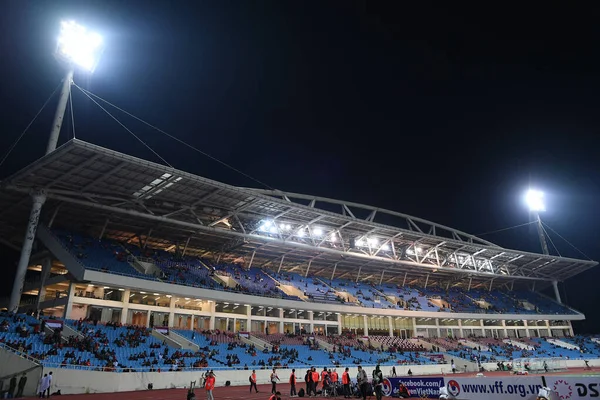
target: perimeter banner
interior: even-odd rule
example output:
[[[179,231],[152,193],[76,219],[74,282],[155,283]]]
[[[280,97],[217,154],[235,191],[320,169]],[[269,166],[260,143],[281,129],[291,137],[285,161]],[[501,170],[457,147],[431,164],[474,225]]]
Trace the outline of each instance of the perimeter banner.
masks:
[[[535,400],[538,392],[542,385],[542,379],[538,376],[510,377],[491,377],[469,378],[454,377],[450,375],[445,378],[441,377],[434,378],[416,377],[409,378],[397,377],[389,377],[384,380],[383,392],[385,396],[398,397],[400,383],[404,384],[412,397],[439,398],[439,387],[445,386],[452,397],[458,400]],[[583,394],[586,385],[589,395],[600,388],[597,381],[581,379],[577,381],[571,379],[571,388],[578,387]],[[577,397],[557,397],[557,399],[566,400]],[[554,381],[547,380],[547,384],[551,386]],[[561,382],[557,381],[559,385],[564,385],[564,377]],[[593,397],[578,397],[583,399]],[[570,394],[573,396],[574,390]]]
[[[594,377],[561,376],[560,376],[546,376],[546,385],[553,391],[554,398],[565,400],[592,399],[598,399],[600,396],[600,376]]]
[[[400,383],[404,384],[412,397],[416,397],[439,398],[439,388],[444,385],[444,378],[440,377],[431,378],[419,377],[412,378],[394,377],[389,377],[384,379],[383,384],[383,393],[385,396],[398,397]]]
[[[463,378],[450,376],[446,378],[446,387],[450,395],[456,399],[467,400],[536,400],[538,391],[542,386],[542,380],[540,376],[506,377],[493,377]],[[560,400],[568,400],[563,398]]]

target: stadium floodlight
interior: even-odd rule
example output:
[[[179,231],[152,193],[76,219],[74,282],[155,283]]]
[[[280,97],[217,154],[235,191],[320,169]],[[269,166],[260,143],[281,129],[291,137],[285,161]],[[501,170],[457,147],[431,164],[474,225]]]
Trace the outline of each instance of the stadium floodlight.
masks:
[[[63,21],[58,39],[56,54],[59,58],[69,63],[77,66],[88,72],[93,72],[97,65],[103,50],[103,38],[98,34],[93,32],[89,32],[86,28],[73,21]]]
[[[320,228],[314,228],[312,232],[315,237],[321,237],[319,236],[323,235],[323,230]]]
[[[549,255],[549,249],[547,244],[544,230],[541,219],[538,213],[545,211],[544,198],[544,194],[542,191],[530,189],[526,193],[525,197],[525,201],[529,209],[530,213],[532,213],[537,227],[538,235],[543,254]]]
[[[535,212],[541,212],[545,211],[544,198],[544,193],[538,190],[529,189],[525,196],[525,201],[528,206],[530,211]]]

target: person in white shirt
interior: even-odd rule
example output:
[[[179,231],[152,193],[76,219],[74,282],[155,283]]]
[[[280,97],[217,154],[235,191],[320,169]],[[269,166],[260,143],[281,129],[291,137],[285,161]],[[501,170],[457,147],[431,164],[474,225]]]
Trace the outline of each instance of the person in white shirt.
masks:
[[[49,386],[48,385],[48,374],[44,374],[40,381],[38,390],[39,396],[39,398],[43,398],[45,393]]]

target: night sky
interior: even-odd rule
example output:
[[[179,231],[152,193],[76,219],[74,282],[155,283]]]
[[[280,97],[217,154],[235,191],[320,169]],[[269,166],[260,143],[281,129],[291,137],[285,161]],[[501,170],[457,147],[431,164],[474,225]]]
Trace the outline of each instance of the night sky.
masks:
[[[600,170],[600,73],[598,9],[575,9],[573,4],[515,7],[502,2],[501,8],[444,6],[412,8],[402,2],[302,1],[40,1],[5,0],[0,18],[1,39],[0,148],[5,153],[59,83],[65,70],[52,58],[60,19],[73,19],[103,34],[107,48],[93,76],[76,72],[76,83],[273,188],[369,204],[410,214],[477,234],[526,223],[530,219],[521,197],[530,185],[546,192],[548,209],[541,219],[591,258],[600,259],[597,243]],[[259,183],[242,176],[115,111],[115,115],[176,168],[236,185],[261,187]],[[143,158],[161,161],[74,88],[75,134],[80,139]],[[2,178],[43,155],[55,106],[51,102],[0,169]],[[594,270],[567,281],[564,301],[587,314],[588,321],[575,327],[580,332],[600,332],[596,311],[598,271]],[[503,246],[540,252],[535,232],[527,226],[482,236]],[[551,238],[562,256],[584,257],[556,235]],[[73,136],[71,123],[64,123],[61,144]]]

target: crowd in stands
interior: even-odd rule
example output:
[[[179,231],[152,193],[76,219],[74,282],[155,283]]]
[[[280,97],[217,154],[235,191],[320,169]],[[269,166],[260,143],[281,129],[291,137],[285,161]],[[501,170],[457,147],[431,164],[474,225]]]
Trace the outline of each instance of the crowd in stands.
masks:
[[[198,350],[183,350],[171,347],[164,341],[157,339],[149,328],[85,320],[67,320],[62,322],[78,331],[80,335],[64,336],[59,326],[49,330],[45,323],[27,315],[0,313],[0,343],[11,350],[26,354],[44,364],[72,368],[92,368],[97,370],[129,372],[143,369],[153,371],[178,371],[194,368],[224,368],[251,369],[281,367],[303,367],[313,365],[330,365],[337,366],[365,364],[390,366],[447,363],[443,351],[449,356],[472,361],[477,363],[496,362],[504,368],[508,367],[513,360],[520,358],[540,358],[555,357],[567,359],[600,357],[600,345],[589,337],[562,338],[558,341],[540,338],[522,339],[502,339],[469,337],[468,340],[446,338],[431,339],[421,338],[433,345],[426,348],[417,340],[377,335],[365,338],[348,333],[342,335],[322,336],[307,334],[275,334],[251,333],[254,338],[266,341],[266,345],[259,345],[247,340],[243,340],[238,333],[215,331],[200,331],[178,330],[174,331],[198,345]]]
[[[55,236],[86,268],[183,285],[218,290],[232,291],[260,296],[286,298],[296,300],[301,300],[284,292],[280,285],[293,286],[303,294],[303,300],[334,304],[347,303],[358,306],[373,308],[429,311],[528,314],[574,314],[574,311],[534,292],[472,289],[468,291],[453,287],[445,288],[431,285],[426,287],[395,285],[391,284],[377,285],[371,282],[324,278],[316,276],[305,277],[293,272],[274,272],[252,267],[248,269],[236,264],[213,264],[208,260],[195,257],[185,257],[164,250],[140,247],[134,244],[94,238],[60,230],[54,230]],[[130,256],[151,261],[156,268],[147,273],[140,272],[129,263]],[[222,275],[232,279],[232,284],[227,284],[219,279]]]

